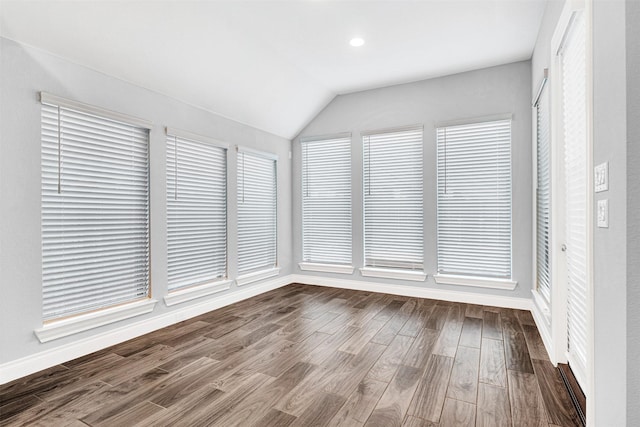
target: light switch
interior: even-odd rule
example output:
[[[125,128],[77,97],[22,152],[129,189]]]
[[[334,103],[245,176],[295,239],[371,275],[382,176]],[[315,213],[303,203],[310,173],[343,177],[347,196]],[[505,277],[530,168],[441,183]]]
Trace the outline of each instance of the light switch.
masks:
[[[598,200],[597,205],[597,226],[600,228],[608,228],[609,224],[608,215],[608,198],[603,200]]]
[[[608,162],[604,162],[594,167],[594,177],[595,193],[609,190],[608,189]]]

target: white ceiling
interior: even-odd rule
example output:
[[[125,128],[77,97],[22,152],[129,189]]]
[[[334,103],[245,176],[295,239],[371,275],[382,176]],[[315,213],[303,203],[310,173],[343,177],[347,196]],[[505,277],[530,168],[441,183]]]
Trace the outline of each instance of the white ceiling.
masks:
[[[316,0],[298,1],[22,1],[0,0],[0,34],[5,37],[46,50],[75,62],[286,138],[292,138],[336,95],[492,66],[530,58],[547,0],[337,1]],[[360,48],[351,47],[347,42],[354,36],[364,37],[366,44]]]

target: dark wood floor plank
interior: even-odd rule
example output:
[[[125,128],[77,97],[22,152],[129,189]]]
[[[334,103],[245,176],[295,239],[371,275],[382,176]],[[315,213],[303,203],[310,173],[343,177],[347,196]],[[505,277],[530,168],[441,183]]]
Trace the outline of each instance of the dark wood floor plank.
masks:
[[[342,426],[364,424],[374,409],[378,401],[387,387],[388,383],[375,380],[368,378],[364,378],[358,385],[348,398],[345,404],[333,418],[328,426]]]
[[[530,373],[508,370],[509,396],[511,405],[512,421],[514,426],[532,427],[546,427],[548,423],[546,412],[535,375]]]
[[[449,313],[444,325],[443,325],[433,350],[433,353],[449,357],[454,357],[456,353],[457,348],[461,334],[464,320],[464,314],[465,308],[460,305],[457,305],[449,307]]]
[[[475,425],[476,407],[474,404],[469,403],[447,398],[445,402],[439,426],[442,427],[472,427]]]
[[[530,356],[524,335],[522,332],[516,332],[509,330],[505,330],[504,335],[505,357],[507,369],[529,373],[533,373],[533,368]]]
[[[502,387],[507,387],[506,365],[504,351],[504,345],[502,340],[488,339],[482,338],[480,365],[479,382],[481,382]]]
[[[421,427],[456,425],[499,426],[577,426],[577,418],[556,369],[550,363],[530,312],[526,311],[299,284],[282,287],[79,358],[4,385],[0,385],[0,426],[27,426],[132,425],[140,426],[217,425],[225,427],[311,425],[358,427],[367,425]]]
[[[368,373],[366,377],[385,382],[390,382],[406,355],[412,346],[415,340],[413,337],[401,335],[397,335]]]
[[[404,422],[402,426],[405,427],[438,427],[438,424],[412,416],[410,416],[410,415],[406,417]]]
[[[377,334],[373,337],[372,341],[384,345],[389,345],[391,342],[402,329],[414,310],[416,305],[415,301],[406,301],[402,306]]]
[[[478,393],[476,423],[476,427],[512,427],[510,403],[507,389],[502,387],[493,386],[488,384],[480,383]]]
[[[417,387],[422,370],[411,366],[401,365],[392,380],[375,407],[375,408],[364,425],[368,427],[386,427],[401,426],[407,412],[409,405]]]
[[[416,337],[421,330],[426,326],[428,320],[436,306],[431,300],[417,300],[415,308],[398,334],[414,337]]]
[[[541,337],[536,326],[530,325],[522,325],[523,331],[531,359],[534,359],[546,361],[550,361],[549,357]]]
[[[291,425],[293,427],[320,427],[328,425],[330,421],[344,404],[346,400],[344,397],[329,393],[321,392],[314,405],[309,406]]]
[[[348,364],[341,366],[335,370],[331,377],[331,380],[327,382],[323,390],[326,392],[342,396],[346,398],[351,394],[386,349],[386,346],[374,343],[369,343],[364,347],[360,353],[350,360]]]
[[[270,410],[270,408],[312,372],[315,368],[312,364],[299,362],[272,382],[268,382],[260,386],[237,406],[234,410],[218,420],[218,424],[228,427],[243,427],[249,425],[261,425],[259,423]],[[292,423],[295,417],[291,418]]]
[[[151,416],[157,413],[166,411],[166,409],[150,402],[144,401],[124,411],[105,422],[92,424],[97,427],[106,426],[119,426],[132,425],[142,421]]]
[[[426,362],[429,358],[440,333],[439,331],[431,329],[423,328],[415,339],[411,347],[403,359],[402,364],[418,368],[425,368]]]
[[[502,340],[503,338],[501,321],[500,314],[492,311],[484,310],[483,315],[483,329],[482,334],[483,338]]]
[[[565,392],[565,386],[558,370],[549,361],[537,360],[532,360],[534,369],[542,395],[550,422],[557,425],[568,426],[580,425],[581,421],[568,395]]]
[[[378,332],[382,328],[386,322],[386,320],[378,320],[372,319],[369,324],[363,327],[357,332],[338,349],[338,350],[354,354],[359,353],[362,349]]]
[[[254,427],[287,427],[291,425],[296,419],[296,417],[286,413],[279,411],[275,409],[271,409],[267,414],[255,423],[247,426]]]
[[[465,316],[468,317],[474,318],[483,319],[483,315],[484,311],[482,306],[478,305],[471,304],[467,304],[467,306],[465,312]]]
[[[459,346],[456,354],[447,392],[447,397],[475,404],[477,399],[480,351],[479,349],[475,348]]]
[[[409,408],[408,414],[436,423],[439,422],[445,400],[450,375],[453,365],[453,358],[437,355],[432,355],[427,363],[426,369]]]
[[[441,305],[437,304],[426,321],[424,325],[425,328],[437,330],[441,330],[444,325],[446,321],[451,307],[447,305]]]
[[[459,342],[460,346],[480,348],[481,344],[482,336],[482,327],[483,321],[479,318],[469,317],[465,317]]]

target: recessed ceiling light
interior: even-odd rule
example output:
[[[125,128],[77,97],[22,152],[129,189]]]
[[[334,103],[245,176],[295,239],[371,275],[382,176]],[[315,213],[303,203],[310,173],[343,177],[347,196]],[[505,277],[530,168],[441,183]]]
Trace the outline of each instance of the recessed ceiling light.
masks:
[[[365,40],[359,37],[355,37],[350,40],[350,45],[354,47],[359,47],[365,44]]]

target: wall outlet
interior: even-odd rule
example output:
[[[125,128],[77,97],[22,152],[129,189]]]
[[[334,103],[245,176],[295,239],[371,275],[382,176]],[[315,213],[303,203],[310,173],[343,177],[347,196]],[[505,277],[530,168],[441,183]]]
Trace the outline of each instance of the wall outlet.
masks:
[[[598,165],[594,167],[594,177],[595,193],[609,190],[608,189],[608,161]]]
[[[608,207],[608,198],[603,200],[598,200],[597,205],[597,226],[600,228],[608,228],[609,224],[609,220],[608,216],[609,212]]]

